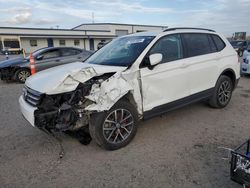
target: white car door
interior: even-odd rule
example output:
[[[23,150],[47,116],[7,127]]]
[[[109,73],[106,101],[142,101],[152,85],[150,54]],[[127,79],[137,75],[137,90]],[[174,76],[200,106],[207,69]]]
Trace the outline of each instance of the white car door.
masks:
[[[183,59],[183,52],[181,38],[179,34],[175,34],[173,35],[168,35],[160,38],[147,54],[140,66],[141,79],[142,87],[143,109],[144,112],[151,110],[156,107],[164,107],[164,104],[166,104],[188,96],[190,92],[188,84],[188,72],[187,68]],[[161,53],[163,57],[162,61],[157,65],[150,69],[149,62],[149,56],[156,53]]]
[[[199,93],[205,96],[207,94],[204,92],[211,92],[208,90],[213,88],[218,78],[218,70],[219,72],[218,65],[221,57],[221,53],[217,53],[217,49],[214,42],[212,38],[209,34],[203,33],[187,33],[182,35],[182,39],[184,40],[187,58],[188,61],[187,65],[189,68],[189,77],[188,77],[190,89],[190,95]]]

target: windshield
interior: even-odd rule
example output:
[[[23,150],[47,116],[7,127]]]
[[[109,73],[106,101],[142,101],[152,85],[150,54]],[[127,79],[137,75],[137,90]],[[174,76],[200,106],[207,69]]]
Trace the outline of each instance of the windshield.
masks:
[[[153,40],[154,36],[126,36],[128,37],[124,37],[118,38],[109,43],[94,54],[85,62],[92,64],[106,65],[113,66],[130,66],[138,57],[151,41]]]
[[[243,41],[232,41],[230,42],[232,46],[236,47],[240,47],[243,43]]]

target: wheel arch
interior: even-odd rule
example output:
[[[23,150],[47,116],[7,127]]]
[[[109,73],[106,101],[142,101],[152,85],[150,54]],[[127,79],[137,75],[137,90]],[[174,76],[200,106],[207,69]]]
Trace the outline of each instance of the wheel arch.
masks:
[[[233,87],[235,87],[232,89],[235,89],[236,85],[236,75],[233,69],[229,68],[227,69],[226,69],[221,73],[219,77],[223,75],[227,76],[231,79],[233,83]]]
[[[30,73],[31,71],[29,67],[16,66],[15,69],[15,73],[19,70],[24,69],[29,71]]]
[[[135,109],[137,112],[139,118],[141,118],[141,117],[142,113],[141,115],[139,108],[141,108],[137,106],[141,104],[136,103],[134,96],[132,92],[133,91],[128,91],[127,94],[126,93],[123,97],[122,96],[120,100],[124,100],[128,102],[133,105]]]

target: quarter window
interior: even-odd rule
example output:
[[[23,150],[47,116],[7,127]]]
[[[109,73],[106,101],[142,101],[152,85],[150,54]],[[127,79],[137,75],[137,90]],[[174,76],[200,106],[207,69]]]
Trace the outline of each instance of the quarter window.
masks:
[[[217,48],[213,40],[211,35],[208,35],[209,42],[210,44],[210,48],[212,53],[217,52]]]
[[[183,58],[183,53],[181,39],[180,35],[176,34],[178,35],[172,35],[166,36],[160,39],[159,40],[153,47],[150,51],[149,54],[149,55],[157,53],[161,53],[163,57],[162,62],[160,63],[164,63],[176,60]]]
[[[208,38],[207,34],[202,34],[190,33],[188,34],[183,34],[183,37],[185,41],[187,53],[187,57],[191,57],[196,56],[207,54],[212,52],[210,48],[209,38]]]
[[[224,49],[225,48],[225,44],[220,37],[216,35],[212,35],[212,37],[217,47],[217,51],[220,51]]]

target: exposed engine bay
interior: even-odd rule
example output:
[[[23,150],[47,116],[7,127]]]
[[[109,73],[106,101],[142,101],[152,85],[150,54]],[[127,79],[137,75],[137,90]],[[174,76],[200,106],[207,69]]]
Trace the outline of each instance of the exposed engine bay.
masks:
[[[94,102],[86,98],[90,93],[91,89],[93,85],[99,85],[113,75],[115,73],[107,73],[103,75],[95,77],[89,80],[84,83],[79,83],[78,87],[74,91],[60,94],[50,95],[44,94],[41,98],[34,115],[35,115],[35,125],[39,128],[48,130],[61,131],[67,131],[65,130],[75,131],[87,126],[88,126],[91,112],[84,109]]]

